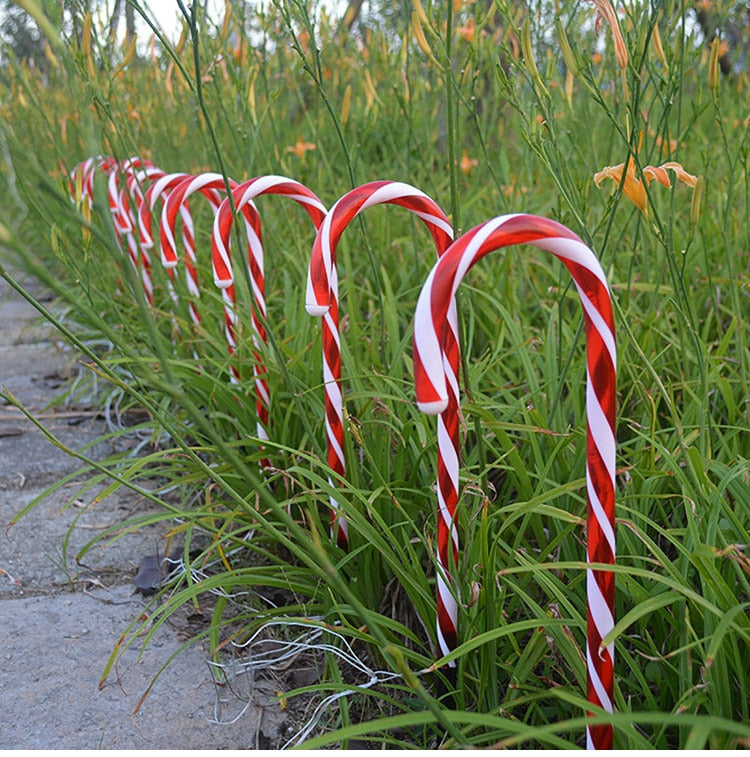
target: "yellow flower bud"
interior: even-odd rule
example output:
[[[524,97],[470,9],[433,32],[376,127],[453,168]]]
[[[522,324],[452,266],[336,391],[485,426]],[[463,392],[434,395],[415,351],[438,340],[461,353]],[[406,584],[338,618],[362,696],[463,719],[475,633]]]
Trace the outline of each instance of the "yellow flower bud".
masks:
[[[231,3],[227,2],[225,6],[225,12],[222,24],[220,35],[221,39],[226,39],[228,35],[230,21],[231,21],[232,12],[232,8]]]
[[[702,196],[705,182],[703,175],[697,177],[697,180],[694,186],[691,203],[690,214],[690,225],[693,227],[697,226],[699,222]]]
[[[0,243],[7,245],[10,245],[13,241],[13,236],[10,231],[4,224],[0,223]]]
[[[186,42],[187,34],[187,29],[184,24],[179,38],[174,50],[175,55],[179,56],[184,48]]]
[[[51,229],[50,236],[50,245],[53,252],[58,256],[60,255],[60,251],[59,234],[57,225],[53,224]]]
[[[574,82],[574,77],[572,72],[569,69],[566,74],[566,77],[564,89],[567,102],[568,102],[569,106],[572,106],[572,101]]]
[[[81,38],[81,53],[84,58],[86,58],[90,55],[91,39],[91,30],[92,16],[90,11],[87,11],[84,20]]]
[[[652,40],[655,54],[657,59],[664,67],[668,74],[669,68],[663,48],[658,25],[658,19],[657,22],[654,26],[652,32]]]
[[[570,46],[569,41],[565,32],[564,26],[559,16],[556,20],[557,33],[563,57],[569,72],[574,76],[577,76],[580,70],[580,67]]]
[[[91,29],[92,19],[91,12],[88,11],[84,19],[81,42],[81,53],[89,74],[92,79],[95,75],[95,69],[91,52]]]
[[[257,75],[257,71],[254,71],[252,76],[248,80],[246,95],[247,105],[254,123],[257,123],[257,121],[255,91],[255,80]]]
[[[418,16],[421,23],[429,26],[429,20],[424,8],[420,0],[414,0],[414,4],[415,12]]]
[[[365,92],[366,103],[368,112],[377,99],[377,90],[369,70],[367,67],[364,71],[363,85]]]
[[[118,76],[129,65],[133,58],[136,50],[137,36],[135,33],[131,39],[127,51],[123,60],[113,71],[113,78]]]
[[[88,245],[91,241],[91,232],[89,228],[91,220],[91,205],[89,196],[87,195],[83,197],[81,209],[81,213],[85,222],[85,223],[82,227],[82,235],[84,242]]]
[[[55,67],[58,65],[57,59],[53,52],[49,43],[45,42],[44,48],[44,52],[45,56],[52,66]]]
[[[349,115],[351,98],[352,90],[351,83],[346,88],[342,104],[340,119],[341,125],[343,126],[347,123]]]
[[[431,62],[439,68],[443,68],[442,67],[433,54],[425,35],[420,15],[416,10],[412,14],[412,22],[415,38],[420,49],[428,58]]]
[[[720,45],[718,37],[714,37],[712,42],[709,61],[708,80],[710,90],[715,96],[718,85],[719,79],[719,55]]]
[[[549,93],[542,80],[536,65],[531,44],[531,38],[529,18],[527,16],[524,20],[521,37],[521,47],[526,67],[536,87],[549,98]]]

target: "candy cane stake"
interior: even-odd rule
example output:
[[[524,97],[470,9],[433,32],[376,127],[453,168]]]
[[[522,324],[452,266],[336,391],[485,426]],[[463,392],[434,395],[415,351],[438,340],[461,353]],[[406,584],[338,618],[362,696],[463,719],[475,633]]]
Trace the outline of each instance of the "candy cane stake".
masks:
[[[135,271],[140,274],[145,294],[149,303],[153,304],[153,289],[150,273],[150,261],[145,250],[139,250],[137,242],[133,234],[134,219],[124,192],[119,185],[121,174],[129,181],[133,172],[139,168],[154,168],[153,164],[136,157],[119,163],[113,158],[106,156],[98,156],[87,159],[76,166],[70,173],[69,189],[72,199],[87,199],[91,204],[93,200],[95,172],[98,170],[108,177],[108,203],[118,244],[122,246],[124,236],[126,251]]]
[[[165,265],[174,267],[177,263],[175,235],[176,220],[181,206],[193,194],[198,192],[209,198],[213,212],[216,213],[227,184],[221,174],[213,173],[206,173],[187,177],[172,190],[163,206],[160,228],[162,258]],[[197,277],[197,264],[194,245],[191,249],[186,248],[186,273],[188,277],[188,288],[194,302],[200,295]],[[253,239],[260,234],[260,222],[255,208],[250,203],[243,211],[248,238]],[[226,324],[234,319],[232,300],[227,292],[223,291],[225,318],[225,334],[227,330]],[[201,321],[194,303],[191,312],[195,324]],[[232,190],[238,184],[230,179],[229,185]]]
[[[152,164],[148,163],[129,166],[126,173],[126,188],[130,201],[127,207],[127,225],[128,245],[140,250],[141,270],[142,281],[149,305],[154,305],[154,296],[153,283],[151,275],[151,261],[148,251],[148,247],[141,245],[135,234],[140,208],[144,200],[144,184],[149,184],[165,175],[165,171]],[[130,202],[135,206],[135,211],[130,211]]]
[[[343,410],[343,401],[341,391],[341,364],[338,297],[338,276],[336,264],[336,247],[343,231],[353,218],[366,208],[377,204],[395,204],[410,210],[423,220],[430,231],[439,256],[452,241],[452,227],[442,210],[425,194],[412,186],[398,182],[378,181],[360,186],[341,197],[331,209],[317,233],[311,256],[306,295],[306,310],[313,316],[323,316],[322,329],[323,361],[326,409],[327,457],[329,466],[341,477],[345,477]],[[331,497],[331,534],[342,548],[348,548],[348,524],[340,515],[338,501]],[[452,434],[454,423],[457,440],[458,420],[457,416],[448,420],[447,433]],[[457,375],[457,364],[452,364],[445,369]],[[442,531],[438,541],[449,538]]]
[[[135,221],[128,198],[129,194],[126,188],[121,188],[119,180],[123,177],[127,178],[135,171],[142,168],[156,168],[152,163],[133,157],[116,164],[110,172],[108,179],[108,189],[109,205],[117,238],[122,246],[123,242],[134,270],[140,277],[147,300],[152,306],[153,302],[153,286],[150,270],[150,260],[145,249],[140,249],[134,233]]]
[[[142,201],[138,205],[138,218],[139,238],[142,249],[150,249],[155,246],[152,234],[152,214],[158,200],[162,199],[165,203],[170,192],[190,174],[180,173],[173,173],[164,175],[155,181],[147,190]],[[182,221],[182,241],[186,259],[195,259],[195,251],[194,228],[189,202],[184,202],[180,208],[180,214]],[[160,254],[162,265],[168,275],[167,285],[169,294],[175,306],[180,302],[173,284],[175,262],[165,260],[164,255]],[[199,317],[193,302],[189,299],[188,304],[189,313],[193,323],[199,322]],[[176,335],[181,338],[181,333],[176,317],[172,316],[172,320]],[[210,194],[208,200],[217,206],[221,200],[218,195]],[[190,276],[186,272],[186,283],[190,288]],[[198,359],[197,351],[193,350],[193,356]]]
[[[469,231],[453,243],[435,266],[424,284],[415,313],[414,348],[414,366],[417,401],[422,412],[433,414],[445,412],[449,399],[442,355],[448,329],[446,325],[448,308],[464,275],[479,260],[492,251],[514,244],[530,244],[550,252],[562,261],[573,277],[581,300],[585,324],[587,372],[586,404],[587,422],[587,563],[615,564],[615,493],[616,347],[612,304],[605,276],[596,256],[575,234],[560,224],[545,218],[520,214],[498,217]],[[609,713],[613,713],[614,644],[602,648],[602,641],[614,627],[614,572],[590,567],[587,571],[587,602],[588,608],[587,641],[588,701]],[[612,725],[587,726],[587,747],[597,749],[612,748]],[[446,453],[438,436],[438,456]]]
[[[173,173],[162,176],[149,187],[142,202],[138,205],[138,223],[140,242],[143,249],[151,249],[154,245],[152,233],[152,214],[158,200],[162,199],[164,204],[171,192],[183,181],[193,175],[182,173]],[[194,228],[189,203],[186,201],[181,204],[179,213],[182,221],[182,242],[186,260],[195,261],[195,249]],[[160,250],[162,266],[166,269],[169,277],[168,284],[169,293],[174,303],[178,304],[178,298],[172,283],[177,262],[176,252],[172,259],[166,259],[163,249]],[[188,305],[191,320],[196,324],[201,322],[194,302],[190,298]],[[220,202],[219,193],[209,192],[205,195],[216,208]],[[186,270],[186,284],[192,298],[195,290],[190,272]]]
[[[110,173],[116,164],[116,162],[113,158],[106,156],[98,156],[88,158],[74,167],[70,173],[69,182],[69,193],[74,200],[86,197],[93,202],[94,186],[94,179],[97,169],[106,175]],[[79,174],[81,178],[79,186]],[[80,190],[80,197],[77,196]]]
[[[151,234],[151,213],[156,201],[162,193],[163,182],[157,191],[142,190],[145,182],[162,182],[168,175],[160,169],[149,169],[145,171],[133,172],[128,178],[128,185],[129,191],[136,205],[135,219],[138,227],[139,235],[139,244],[144,255],[148,256],[148,250],[153,249],[154,243]],[[180,209],[183,228],[183,248],[194,247],[193,226],[192,218],[188,202],[184,203]],[[167,288],[173,303],[177,304],[178,300],[173,284],[173,268],[165,268],[168,274],[167,283]],[[173,317],[175,329],[180,333],[176,321]],[[165,199],[169,193],[165,191]]]
[[[232,313],[236,315],[234,292],[234,280],[230,252],[230,235],[234,218],[232,204],[236,212],[243,212],[255,197],[264,194],[277,194],[286,196],[300,204],[309,215],[317,232],[327,212],[325,207],[317,196],[302,184],[282,176],[269,175],[252,179],[237,185],[232,192],[232,203],[227,197],[223,200],[215,216],[212,237],[212,261],[215,284],[227,292],[232,302]],[[257,435],[260,440],[268,440],[270,393],[260,349],[268,340],[264,325],[267,314],[265,296],[264,253],[259,234],[254,234],[249,238],[248,261],[255,304],[252,312],[254,359],[253,370],[256,394]],[[226,333],[230,356],[236,351],[234,333],[237,321],[228,319],[226,323]],[[232,364],[232,376],[235,381],[240,379],[236,367]],[[263,459],[259,462],[263,468],[270,466],[270,460]]]

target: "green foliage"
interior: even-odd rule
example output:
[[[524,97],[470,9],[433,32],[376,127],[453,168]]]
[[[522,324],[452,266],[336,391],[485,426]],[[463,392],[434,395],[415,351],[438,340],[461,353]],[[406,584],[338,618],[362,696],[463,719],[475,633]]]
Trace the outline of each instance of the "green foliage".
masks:
[[[179,42],[159,38],[128,60],[127,45],[112,55],[103,30],[79,17],[65,55],[49,53],[50,71],[13,65],[2,97],[3,243],[68,304],[64,318],[36,305],[86,356],[102,407],[147,411],[141,425],[112,429],[134,453],[96,462],[79,452],[93,483],[130,487],[160,506],[159,514],[137,515],[97,538],[106,539],[155,521],[163,523],[165,540],[184,544],[185,570],[161,592],[150,619],[161,624],[182,604],[220,595],[207,635],[214,660],[271,623],[314,618],[340,653],[348,643],[370,667],[396,673],[368,686],[332,651],[319,696],[354,690],[364,705],[340,695],[327,730],[305,744],[313,747],[364,739],[390,746],[515,746],[556,748],[582,745],[585,716],[585,368],[580,309],[563,267],[524,249],[507,251],[472,271],[458,295],[464,359],[461,553],[456,573],[460,610],[456,701],[442,697],[435,663],[435,429],[414,406],[410,352],[413,306],[435,255],[424,227],[398,207],[367,210],[339,244],[348,477],[340,482],[325,463],[320,325],[304,313],[304,285],[313,229],[304,214],[281,198],[259,198],[267,260],[268,347],[263,353],[272,394],[269,442],[260,451],[252,393],[251,298],[245,278],[239,279],[238,386],[230,383],[220,293],[211,283],[209,209],[195,203],[202,322],[194,327],[185,308],[173,308],[165,271],[154,265],[155,307],[148,307],[137,277],[117,244],[101,176],[92,208],[70,201],[67,174],[90,155],[149,158],[167,171],[221,171],[238,180],[271,173],[291,176],[313,189],[328,206],[357,184],[381,178],[409,182],[443,203],[459,231],[507,211],[547,214],[574,229],[599,254],[612,287],[617,317],[619,364],[616,686],[616,748],[732,748],[749,743],[750,467],[747,340],[750,194],[745,74],[725,77],[711,89],[708,51],[699,45],[686,5],[630,4],[619,18],[629,62],[617,65],[610,26],[595,31],[593,6],[561,3],[556,21],[542,6],[436,3],[383,30],[361,26],[357,37],[303,0],[279,0],[254,12],[237,3],[218,28],[194,10]],[[334,494],[350,524],[351,550],[344,554],[328,538],[329,497]],[[700,181],[694,190],[671,175],[670,187],[648,180],[644,167],[675,163]],[[628,163],[634,173],[612,171],[596,188],[594,173]],[[639,210],[630,200],[638,181],[646,201]],[[274,466],[267,476],[258,467],[264,455]],[[138,644],[135,625],[124,643]]]

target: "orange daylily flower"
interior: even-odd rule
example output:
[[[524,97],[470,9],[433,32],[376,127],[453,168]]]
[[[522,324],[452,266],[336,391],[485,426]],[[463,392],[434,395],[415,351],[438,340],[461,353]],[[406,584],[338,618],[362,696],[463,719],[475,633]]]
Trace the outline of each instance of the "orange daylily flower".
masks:
[[[628,54],[617,16],[614,8],[610,0],[592,0],[597,7],[598,13],[596,24],[598,29],[599,22],[602,18],[607,21],[612,31],[617,63],[620,69],[626,69],[628,61]]]
[[[293,153],[297,155],[297,157],[301,159],[307,151],[314,150],[316,149],[316,145],[314,143],[306,142],[299,138],[294,146],[290,146],[286,148],[285,152],[289,153]]]
[[[469,158],[466,150],[463,150],[461,158],[459,165],[461,170],[464,174],[469,174],[472,168],[478,165],[477,159],[473,158]]]
[[[645,214],[647,213],[647,198],[644,186],[640,179],[636,178],[634,164],[630,156],[626,163],[621,164],[614,166],[609,166],[596,173],[593,178],[595,184],[598,188],[605,178],[611,179],[619,185],[623,182],[623,191],[628,198]],[[624,184],[622,178],[624,173],[626,174]]]
[[[527,194],[529,190],[528,186],[518,184],[517,176],[511,174],[509,177],[510,184],[501,187],[504,196],[509,197],[520,197],[520,195]]]
[[[634,162],[630,156],[626,163],[607,167],[596,173],[593,178],[594,182],[598,188],[605,178],[611,179],[618,184],[622,184],[624,194],[629,198],[643,214],[647,216],[648,204],[646,191],[643,181],[636,176]],[[650,184],[654,179],[666,187],[671,187],[671,183],[666,170],[674,171],[676,179],[689,186],[695,188],[698,178],[690,174],[677,162],[667,162],[659,166],[647,166],[643,168],[642,175],[646,185]],[[625,173],[625,178],[623,183],[623,173]]]
[[[698,178],[690,174],[677,162],[671,161],[665,163],[658,167],[650,166],[646,166],[643,170],[644,177],[649,184],[651,179],[655,179],[668,188],[672,186],[667,173],[667,169],[672,170],[675,174],[676,179],[690,187],[695,188]]]
[[[458,28],[458,32],[463,39],[470,44],[474,41],[476,26],[474,19],[470,19],[467,23],[463,25]]]

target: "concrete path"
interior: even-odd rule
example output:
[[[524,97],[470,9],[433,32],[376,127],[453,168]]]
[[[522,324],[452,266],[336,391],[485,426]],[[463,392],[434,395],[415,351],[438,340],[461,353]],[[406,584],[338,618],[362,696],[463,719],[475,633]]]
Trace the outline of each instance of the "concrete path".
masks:
[[[101,675],[118,639],[145,610],[148,601],[133,591],[132,579],[141,557],[155,551],[166,526],[155,526],[97,546],[85,555],[84,566],[76,564],[75,553],[101,529],[124,520],[136,509],[149,507],[130,492],[119,492],[86,509],[77,500],[81,482],[62,486],[7,530],[15,515],[47,489],[81,464],[48,442],[20,412],[0,400],[0,675],[0,749],[210,749],[278,747],[290,727],[275,697],[276,688],[269,679],[247,680],[228,689],[214,686],[204,645],[197,643],[180,652],[156,681],[136,715],[132,713],[158,671],[189,637],[189,621],[164,624],[144,651],[139,643],[128,649],[100,691]],[[0,389],[12,393],[66,445],[79,451],[106,431],[105,423],[87,406],[49,404],[67,387],[80,368],[74,353],[20,296],[0,278]],[[101,445],[88,453],[102,456],[112,451]],[[233,724],[211,722],[231,720],[248,706],[243,715]],[[22,277],[38,296],[40,288]]]

